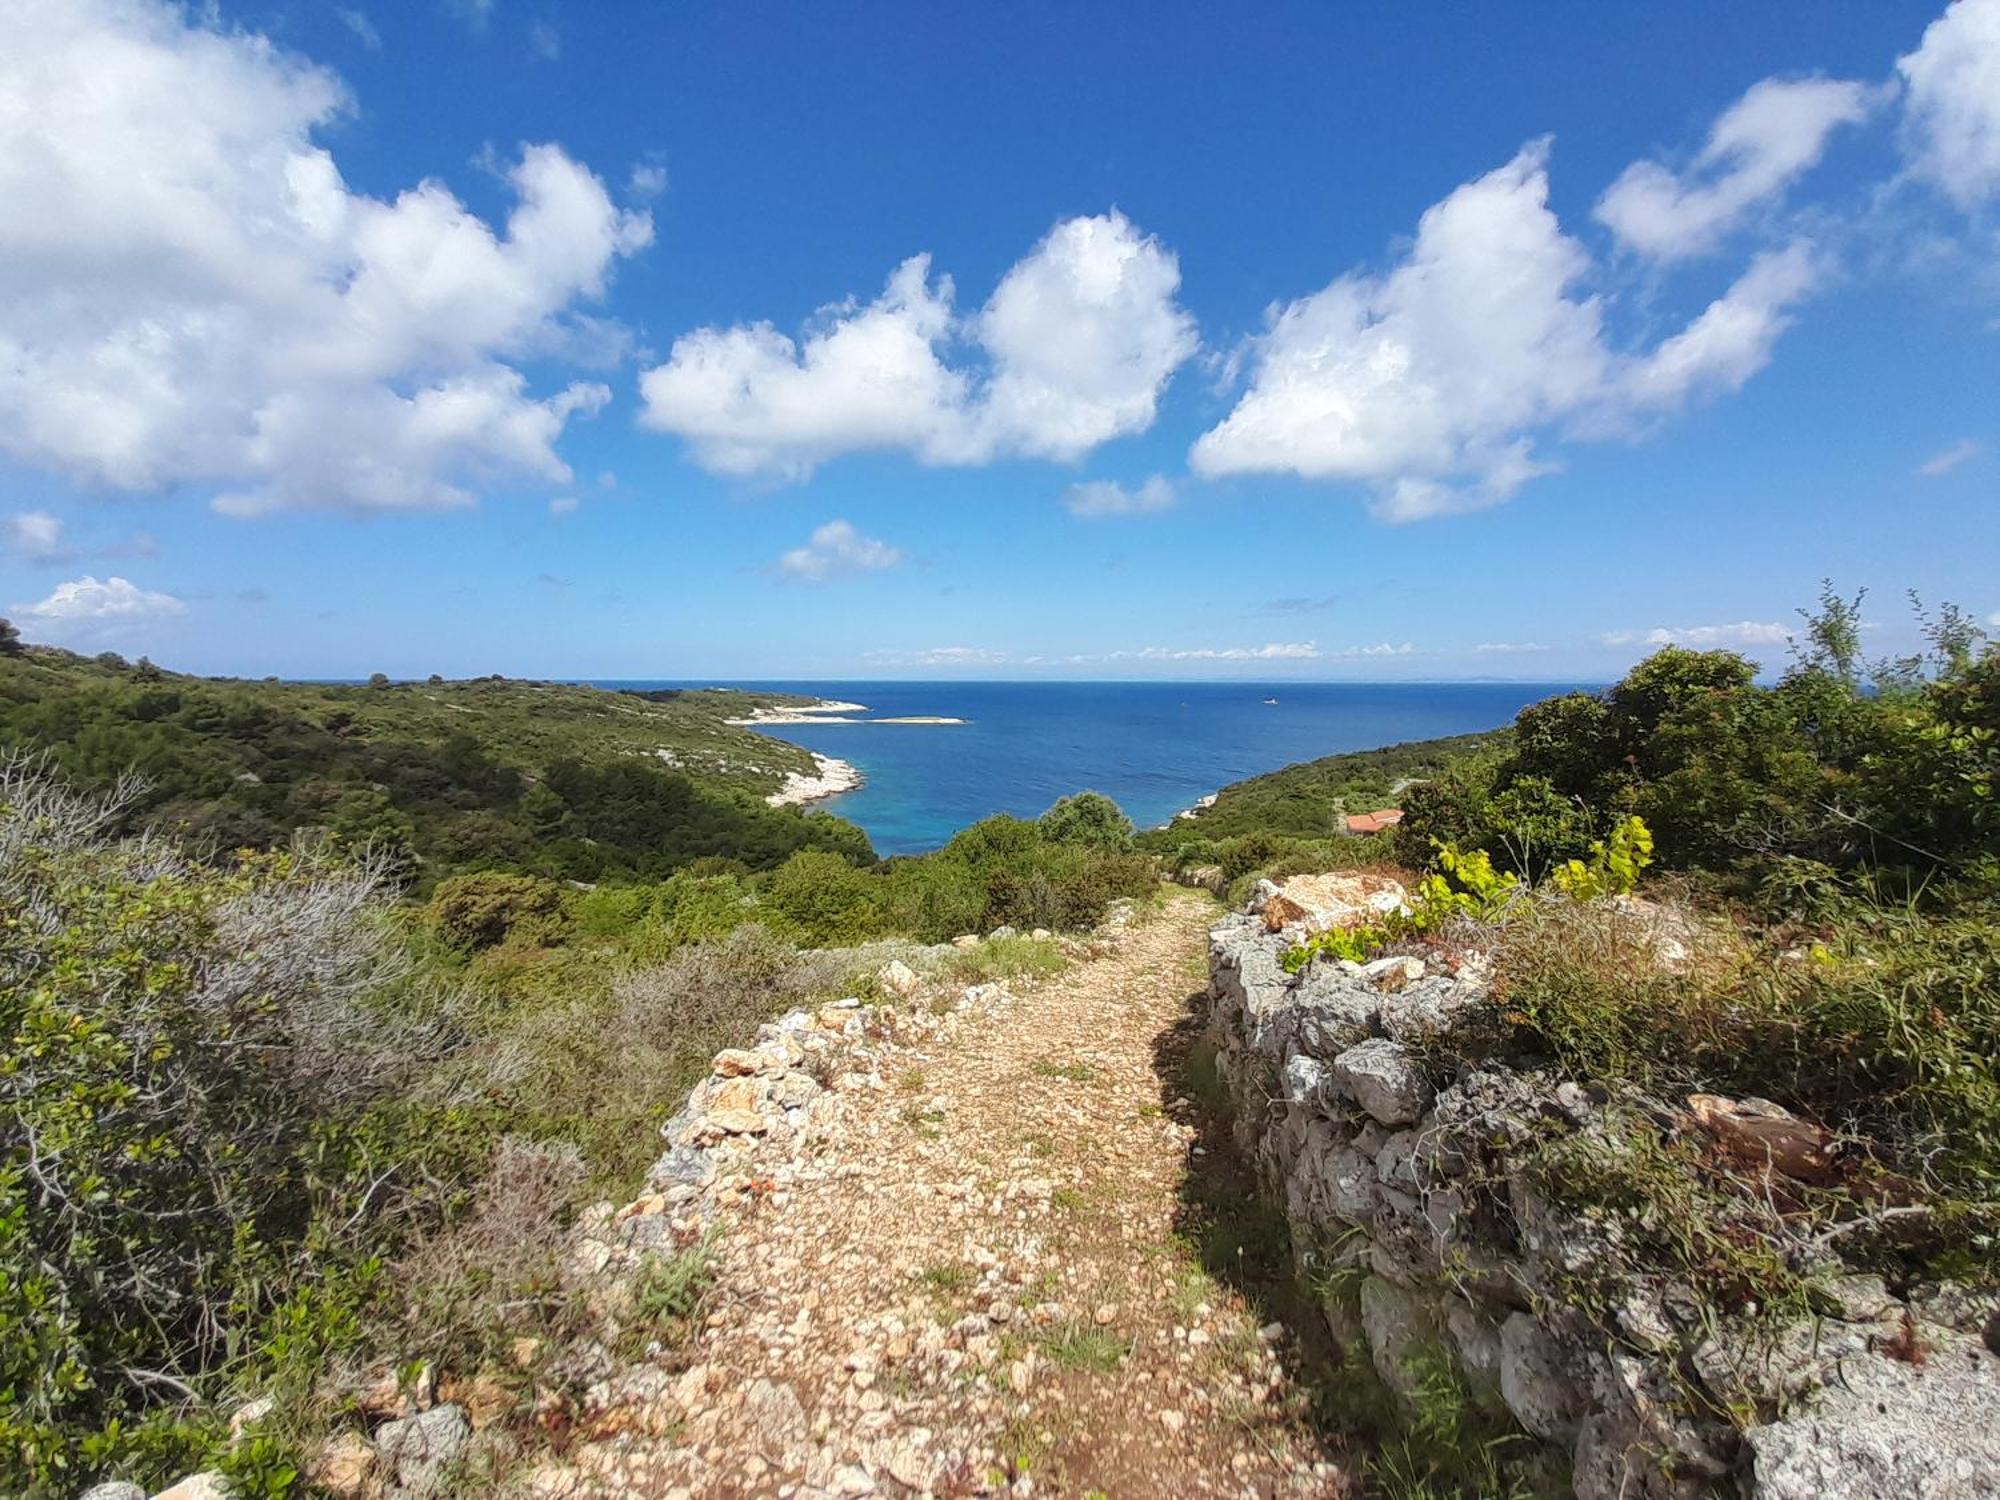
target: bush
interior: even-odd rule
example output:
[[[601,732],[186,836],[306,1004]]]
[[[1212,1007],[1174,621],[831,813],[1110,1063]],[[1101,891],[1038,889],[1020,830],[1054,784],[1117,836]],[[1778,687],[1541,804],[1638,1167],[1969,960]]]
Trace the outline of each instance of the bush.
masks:
[[[77,797],[21,762],[0,767],[0,1027],[12,1043],[0,1073],[0,1388],[14,1393],[0,1418],[0,1491],[32,1494],[70,1488],[102,1465],[162,1478],[212,1437],[205,1420],[181,1415],[187,1393],[218,1395],[217,1381],[342,1254],[360,1254],[383,1199],[364,1190],[395,1175],[365,1157],[366,1116],[456,1044],[455,997],[414,984],[390,926],[381,871],[309,852],[252,857],[227,870],[194,864],[155,842],[108,842],[119,806]],[[305,1338],[339,1324],[337,1309]]]
[[[1050,843],[1080,845],[1115,853],[1129,850],[1135,833],[1134,825],[1113,800],[1096,792],[1086,791],[1059,800],[1041,815],[1037,825],[1044,840]]]
[[[539,877],[486,871],[452,877],[439,885],[427,906],[426,917],[430,928],[445,942],[474,951],[495,946],[506,940],[518,927],[528,929],[525,935],[537,938],[552,937],[559,927],[563,906],[563,889],[553,882]]]

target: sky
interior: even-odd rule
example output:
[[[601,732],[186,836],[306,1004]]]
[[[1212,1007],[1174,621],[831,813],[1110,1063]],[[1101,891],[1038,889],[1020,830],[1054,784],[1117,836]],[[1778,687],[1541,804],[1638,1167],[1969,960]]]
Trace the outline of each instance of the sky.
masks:
[[[1608,679],[1661,643],[1730,647],[1775,668],[1822,581],[1869,593],[1872,649],[1900,651],[1915,635],[1905,591],[2000,622],[2000,0],[1921,4],[1174,5],[801,6],[553,0],[0,0],[0,606],[28,638],[225,674],[758,678]]]

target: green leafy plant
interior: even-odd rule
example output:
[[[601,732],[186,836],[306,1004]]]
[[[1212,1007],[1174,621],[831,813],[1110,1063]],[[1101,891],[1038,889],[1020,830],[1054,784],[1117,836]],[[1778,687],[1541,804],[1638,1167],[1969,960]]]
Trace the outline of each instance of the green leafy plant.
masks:
[[[1608,841],[1592,841],[1590,862],[1571,859],[1553,873],[1554,887],[1572,900],[1587,901],[1632,893],[1645,869],[1653,863],[1653,836],[1642,818],[1635,814],[1618,820]]]

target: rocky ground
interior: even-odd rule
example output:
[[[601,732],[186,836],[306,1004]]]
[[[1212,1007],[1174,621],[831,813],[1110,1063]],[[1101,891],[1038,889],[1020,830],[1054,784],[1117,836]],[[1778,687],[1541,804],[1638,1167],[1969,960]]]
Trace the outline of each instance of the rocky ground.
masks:
[[[717,1274],[695,1339],[616,1375],[566,1453],[520,1477],[526,1492],[546,1496],[960,1495],[1257,1496],[1347,1494],[1341,1455],[1321,1449],[1304,1419],[1310,1396],[1289,1374],[1293,1335],[1275,1316],[1284,1246],[1248,1199],[1249,1179],[1230,1154],[1200,1045],[1197,1007],[1212,900],[1178,890],[1053,981],[911,994],[874,1020],[793,1139],[769,1141],[716,1227]]]

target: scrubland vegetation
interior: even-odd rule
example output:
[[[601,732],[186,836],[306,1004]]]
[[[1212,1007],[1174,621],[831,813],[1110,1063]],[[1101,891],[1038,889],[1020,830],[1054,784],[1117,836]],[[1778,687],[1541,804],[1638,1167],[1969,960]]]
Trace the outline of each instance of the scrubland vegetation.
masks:
[[[1604,695],[1571,694],[1525,709],[1511,731],[1317,762],[1228,789],[1203,816],[1140,836],[1106,798],[1080,794],[1035,821],[990,817],[923,857],[877,861],[850,824],[763,806],[744,748],[770,744],[723,725],[716,706],[501,683],[336,689],[208,682],[37,651],[0,661],[0,742],[22,752],[0,772],[0,1152],[0,1491],[65,1496],[98,1472],[167,1479],[219,1454],[230,1400],[274,1393],[284,1416],[221,1461],[245,1493],[290,1493],[298,1481],[297,1433],[338,1417],[353,1388],[327,1376],[388,1354],[530,1382],[503,1354],[524,1333],[563,1346],[553,1269],[564,1225],[590,1198],[631,1186],[711,1055],[794,1003],[867,991],[887,940],[935,944],[967,931],[1088,927],[1113,899],[1146,896],[1163,867],[1218,866],[1222,880],[1387,861],[1432,873],[1437,932],[1474,919],[1502,929],[1488,1045],[1619,1094],[1646,1149],[1550,1161],[1549,1190],[1630,1210],[1627,1253],[1672,1268],[1716,1297],[1810,1306],[1816,1246],[1899,1279],[2000,1273],[2000,805],[2000,654],[1956,611],[1930,621],[1924,657],[1864,664],[1856,602],[1828,595],[1808,621],[1797,660],[1773,687],[1732,653],[1661,650]],[[1751,1200],[1735,1169],[1660,1133],[1658,1120],[1696,1090],[1770,1098],[1828,1131],[1828,1177]],[[1051,945],[1022,937],[949,958],[969,979],[1060,964]],[[1409,811],[1393,838],[1331,835],[1334,813],[1397,801]],[[1645,911],[1671,911],[1676,962],[1656,963],[1661,928],[1619,895],[1644,870]],[[698,1267],[659,1289],[661,1329],[686,1323]],[[1399,929],[1345,939],[1354,955],[1425,934]],[[706,772],[667,769],[652,755],[672,737]]]
[[[1408,865],[1439,865],[1463,902],[1480,906],[1497,963],[1484,1031],[1459,1032],[1440,1070],[1499,1056],[1607,1091],[1618,1127],[1605,1137],[1581,1133],[1550,1146],[1540,1177],[1550,1199],[1618,1219],[1621,1266],[1596,1268],[1605,1287],[1641,1273],[1663,1273],[1718,1314],[1810,1315],[1822,1280],[1839,1269],[1879,1271],[1897,1288],[1944,1278],[1991,1286],[2000,1276],[2000,651],[1956,610],[1924,620],[1930,649],[1919,658],[1863,663],[1858,603],[1829,593],[1808,616],[1792,665],[1772,687],[1732,653],[1661,650],[1603,695],[1567,694],[1522,711],[1510,746],[1472,757],[1408,793],[1395,847]],[[1675,1127],[1696,1094],[1771,1101],[1792,1115],[1779,1173]],[[1477,874],[1487,868],[1519,883],[1503,893]],[[1595,1285],[1586,1277],[1569,1291],[1587,1308]]]
[[[1105,798],[1067,798],[1039,822],[995,817],[929,857],[876,863],[851,824],[765,807],[753,792],[652,768],[619,739],[584,758],[547,724],[534,729],[556,761],[517,770],[484,743],[428,742],[395,715],[367,717],[365,696],[403,689],[292,689],[181,680],[158,701],[143,670],[14,658],[11,682],[45,671],[88,684],[79,700],[17,695],[0,725],[18,751],[0,772],[0,1014],[9,1043],[0,1097],[0,1492],[67,1496],[101,1472],[163,1481],[215,1460],[244,1494],[291,1493],[301,1484],[301,1436],[340,1417],[381,1357],[559,1388],[572,1308],[556,1294],[555,1263],[569,1221],[593,1197],[627,1192],[660,1148],[658,1130],[720,1051],[792,1005],[868,991],[885,950],[854,949],[875,939],[934,942],[971,930],[1087,927],[1112,899],[1151,892],[1154,863],[1130,851],[1132,828]],[[1055,944],[1017,936],[929,962],[966,982],[1059,966]],[[513,819],[520,856],[474,871],[448,830],[466,818]],[[226,1449],[223,1413],[254,1394],[279,1403],[254,1439]],[[558,1367],[517,1368],[505,1353],[519,1337],[542,1337]],[[365,729],[289,717],[320,712],[361,697]],[[394,814],[385,830],[346,821],[356,798]],[[714,721],[724,743],[767,744]],[[540,871],[611,875],[595,885]],[[562,807],[537,834],[534,807]]]

